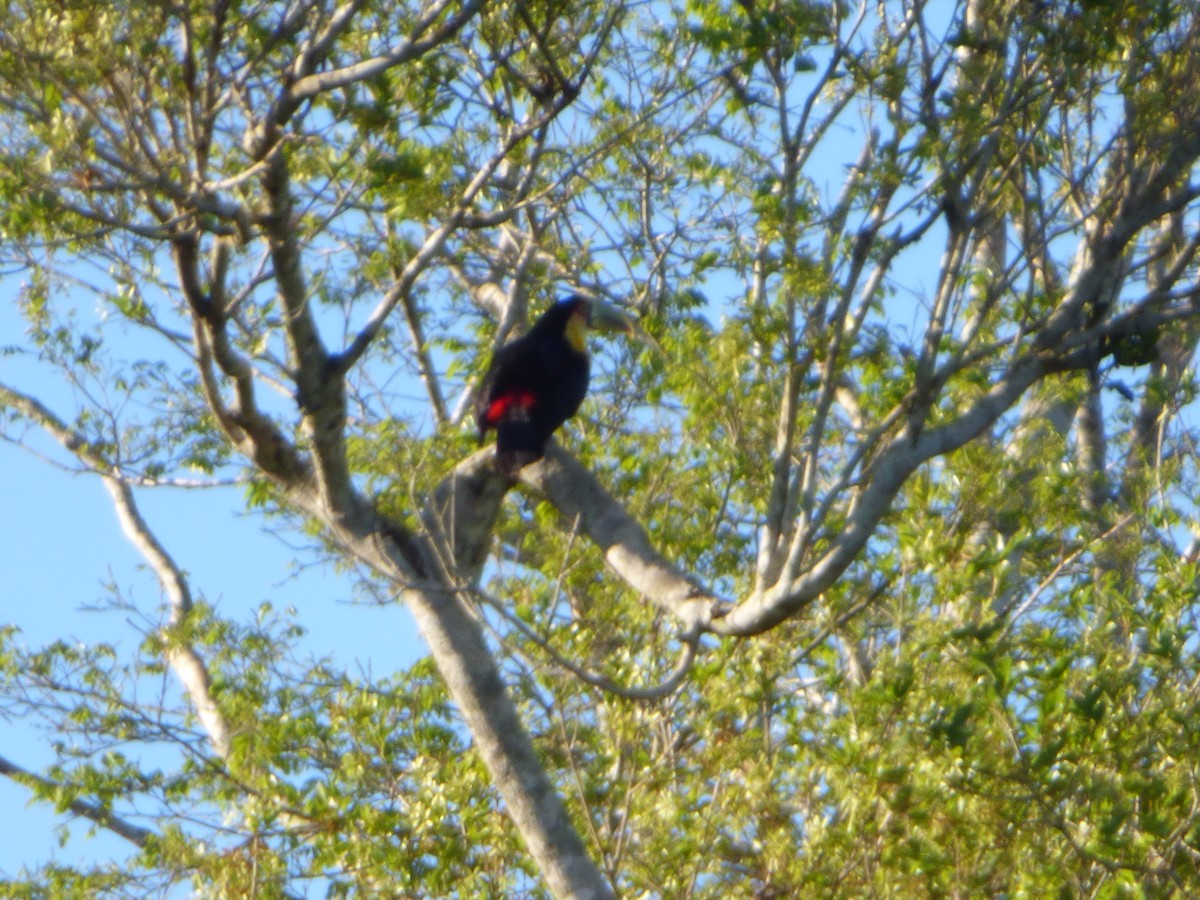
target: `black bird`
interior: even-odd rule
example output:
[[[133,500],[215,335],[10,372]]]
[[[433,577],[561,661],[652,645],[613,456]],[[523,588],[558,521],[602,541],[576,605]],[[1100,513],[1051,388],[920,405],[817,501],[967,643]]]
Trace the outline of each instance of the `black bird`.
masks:
[[[619,331],[638,339],[651,340],[626,315],[611,305],[572,294],[549,307],[525,334],[497,350],[479,393],[475,411],[481,443],[491,428],[497,431],[496,466],[511,477],[522,467],[542,458],[549,436],[579,409],[588,387],[590,365],[586,342],[589,331],[606,332]]]

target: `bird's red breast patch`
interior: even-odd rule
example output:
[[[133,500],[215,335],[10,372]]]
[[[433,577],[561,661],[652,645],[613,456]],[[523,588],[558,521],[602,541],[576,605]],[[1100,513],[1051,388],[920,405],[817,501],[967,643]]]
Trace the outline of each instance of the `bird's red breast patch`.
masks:
[[[536,403],[536,398],[532,391],[525,390],[511,392],[498,397],[488,405],[485,415],[485,421],[489,424],[496,424],[507,416],[520,417],[527,417],[529,409]]]

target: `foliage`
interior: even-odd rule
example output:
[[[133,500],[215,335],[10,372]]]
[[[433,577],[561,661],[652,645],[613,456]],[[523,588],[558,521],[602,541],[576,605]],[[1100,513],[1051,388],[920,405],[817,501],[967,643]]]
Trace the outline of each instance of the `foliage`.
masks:
[[[55,762],[36,773],[0,760],[37,800],[131,841],[131,859],[87,871],[54,866],[4,876],[4,896],[144,896],[188,885],[200,896],[538,896],[569,893],[550,869],[572,855],[522,818],[523,785],[547,776],[604,883],[625,896],[1163,896],[1200,890],[1197,707],[1196,439],[1189,422],[1197,328],[1197,14],[1189,5],[998,0],[858,5],[801,0],[635,4],[205,3],[107,5],[9,0],[0,41],[0,246],[29,332],[10,350],[59,381],[0,385],[3,436],[30,444],[30,424],[56,437],[66,458],[101,476],[168,599],[160,613],[140,610],[141,648],[61,642],[29,650],[10,629],[0,647],[0,712],[39,729]],[[411,669],[374,677],[303,657],[304,624],[265,607],[246,623],[203,604],[136,509],[141,490],[195,482],[244,485],[245,504],[351,573],[366,595],[410,602],[432,654]],[[615,506],[597,522],[565,512],[584,480],[562,487],[536,472],[495,488],[463,420],[486,359],[542,302],[570,287],[636,308],[665,352],[596,347],[591,398],[560,440]],[[509,696],[538,753],[533,768],[489,729]],[[458,474],[480,490],[459,521],[438,505]]]

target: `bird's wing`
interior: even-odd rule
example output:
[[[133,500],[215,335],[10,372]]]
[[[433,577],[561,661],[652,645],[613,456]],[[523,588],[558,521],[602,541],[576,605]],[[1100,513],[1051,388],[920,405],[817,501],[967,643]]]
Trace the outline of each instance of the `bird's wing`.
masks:
[[[476,420],[481,433],[487,428],[495,425],[503,409],[496,406],[497,401],[515,394],[529,394],[538,383],[543,363],[536,353],[532,354],[523,337],[500,347],[495,354],[478,392],[475,407]]]

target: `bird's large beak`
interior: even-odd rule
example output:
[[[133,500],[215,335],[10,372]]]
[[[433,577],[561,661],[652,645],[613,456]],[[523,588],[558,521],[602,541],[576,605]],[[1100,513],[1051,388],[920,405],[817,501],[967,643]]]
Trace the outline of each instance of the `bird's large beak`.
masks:
[[[622,332],[630,336],[634,334],[634,321],[620,309],[610,304],[597,300],[591,300],[588,309],[589,313],[588,322],[589,327],[599,332]]]
[[[662,349],[654,338],[647,332],[631,317],[622,310],[610,304],[594,299],[590,304],[588,327],[598,332],[620,332],[630,338],[646,344],[663,353]]]

